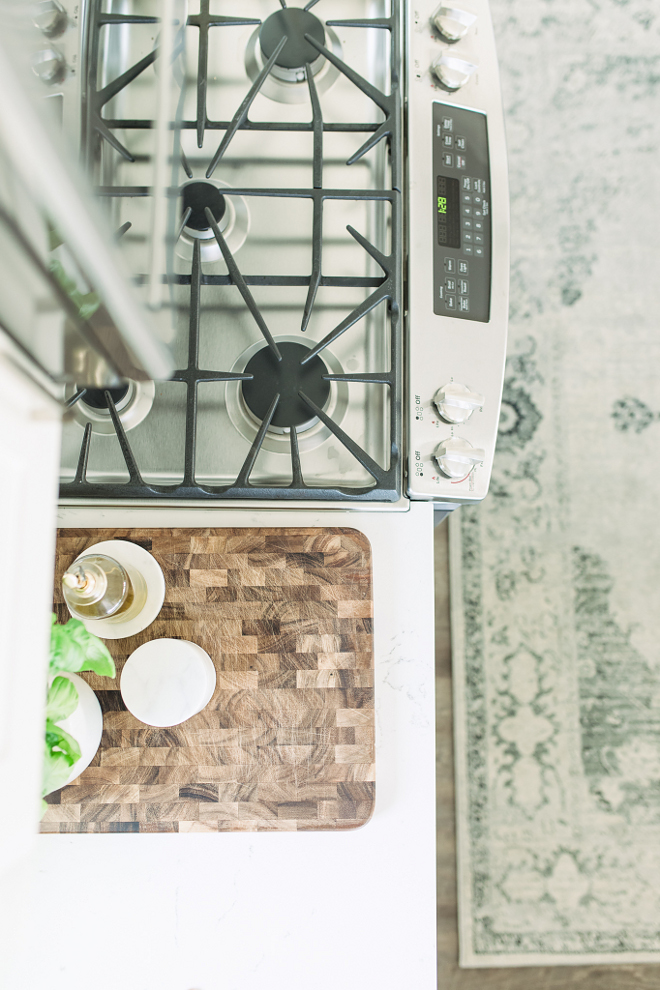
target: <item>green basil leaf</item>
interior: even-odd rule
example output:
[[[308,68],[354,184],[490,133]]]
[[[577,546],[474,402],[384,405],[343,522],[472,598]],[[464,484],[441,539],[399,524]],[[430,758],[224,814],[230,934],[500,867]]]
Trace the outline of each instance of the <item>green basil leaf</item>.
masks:
[[[46,744],[45,753],[44,769],[42,797],[61,787],[66,783],[71,771],[71,765],[64,753],[57,751],[53,752]]]
[[[53,681],[48,691],[46,713],[47,719],[53,722],[59,722],[65,719],[73,713],[77,707],[79,698],[78,692],[73,682],[66,677],[58,676]]]
[[[116,673],[115,664],[109,652],[100,639],[88,631],[80,620],[71,618],[66,624],[61,625],[54,622],[51,631],[51,650],[50,667],[51,671],[77,672],[90,670],[102,676],[114,677]]]
[[[73,765],[81,756],[81,750],[76,740],[59,726],[48,719],[46,721],[46,745],[50,752],[55,754],[59,752],[63,753],[69,761],[69,766]]]
[[[65,624],[57,624],[53,614],[53,623],[51,631],[50,658],[50,668],[52,672],[61,671],[78,672],[84,663],[84,654],[78,642],[73,638],[72,633],[71,623],[82,625],[79,621],[73,619]]]

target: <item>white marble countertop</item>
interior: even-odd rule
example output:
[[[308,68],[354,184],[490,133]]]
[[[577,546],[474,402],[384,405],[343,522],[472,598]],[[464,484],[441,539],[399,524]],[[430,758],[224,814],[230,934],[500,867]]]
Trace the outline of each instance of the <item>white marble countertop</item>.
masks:
[[[429,503],[412,503],[408,512],[219,509],[81,508],[59,510],[62,526],[195,526],[351,526],[362,530],[371,541],[374,565],[377,795],[374,817],[363,829],[341,833],[278,833],[46,835],[37,838],[30,941],[15,986],[56,990],[275,990],[364,990],[365,986],[386,990],[436,990],[433,506]]]

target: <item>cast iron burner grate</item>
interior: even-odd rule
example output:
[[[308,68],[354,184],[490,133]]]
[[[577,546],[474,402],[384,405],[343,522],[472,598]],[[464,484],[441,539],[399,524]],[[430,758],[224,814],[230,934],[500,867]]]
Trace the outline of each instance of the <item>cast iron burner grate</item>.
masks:
[[[227,276],[202,273],[200,240],[195,238],[190,275],[175,275],[176,283],[190,286],[190,310],[188,364],[171,377],[187,387],[184,476],[181,484],[157,485],[144,481],[109,390],[104,394],[130,478],[126,483],[100,483],[86,479],[92,433],[90,424],[85,429],[75,477],[60,486],[61,498],[146,499],[305,499],[343,501],[395,501],[401,496],[402,367],[402,328],[401,324],[403,251],[401,205],[402,183],[401,0],[391,0],[390,16],[326,21],[328,27],[375,29],[390,32],[390,93],[383,92],[326,47],[316,26],[322,22],[308,11],[320,1],[310,0],[304,8],[287,7],[285,0],[280,0],[281,10],[267,17],[261,28],[261,48],[267,61],[230,121],[209,119],[206,102],[210,29],[262,23],[256,19],[211,14],[209,0],[200,0],[200,13],[188,16],[187,27],[199,29],[196,120],[184,119],[180,127],[195,130],[200,149],[207,131],[217,131],[223,134],[205,175],[210,179],[238,131],[307,131],[313,134],[313,183],[311,188],[226,188],[224,195],[309,199],[313,207],[312,260],[310,276],[243,275],[219,229],[213,203],[187,204],[198,223],[202,223],[201,206],[226,262]],[[195,476],[198,387],[201,382],[250,381],[250,374],[200,368],[200,297],[203,287],[235,285],[270,349],[270,361],[280,361],[281,354],[250,291],[250,286],[308,286],[300,330],[306,331],[319,288],[372,288],[371,294],[302,358],[302,364],[314,362],[318,355],[383,301],[388,305],[390,333],[388,372],[324,375],[326,381],[379,383],[389,387],[389,465],[383,468],[301,388],[297,395],[309,418],[317,417],[373,478],[373,484],[360,487],[308,485],[303,477],[295,422],[290,429],[292,483],[285,488],[250,483],[251,472],[282,399],[280,393],[274,393],[246,459],[232,485],[200,485]],[[87,96],[83,124],[83,143],[91,170],[96,159],[100,141],[108,142],[128,163],[136,160],[118,137],[117,132],[152,128],[153,120],[103,117],[103,108],[156,60],[155,50],[99,90],[97,83],[102,31],[106,25],[157,24],[156,17],[105,12],[95,3],[90,10]],[[350,225],[347,230],[383,270],[383,277],[327,276],[322,273],[323,203],[330,200],[383,201],[391,205],[391,253],[386,256]],[[345,164],[350,167],[382,140],[388,143],[391,189],[331,188],[323,186],[323,140],[327,132],[363,133],[367,137]],[[312,113],[310,122],[250,120],[249,109],[275,66],[284,67],[303,56]],[[309,59],[324,57],[383,112],[382,122],[324,121]],[[96,191],[103,197],[142,197],[151,194],[148,186],[101,186]],[[190,180],[194,174],[182,152],[182,166]],[[80,400],[83,389],[69,403]]]

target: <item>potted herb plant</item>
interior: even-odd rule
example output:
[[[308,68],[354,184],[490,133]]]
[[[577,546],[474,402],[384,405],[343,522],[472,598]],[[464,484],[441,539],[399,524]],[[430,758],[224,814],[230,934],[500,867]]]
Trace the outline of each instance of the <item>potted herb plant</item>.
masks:
[[[76,674],[83,671],[92,671],[101,676],[114,677],[116,673],[114,661],[102,641],[87,630],[82,622],[73,618],[64,624],[58,624],[54,613],[51,634],[49,671],[50,675],[46,707],[45,757],[42,797],[72,781],[89,765],[100,744],[103,721],[99,702],[89,685]],[[48,806],[42,801],[42,811]]]

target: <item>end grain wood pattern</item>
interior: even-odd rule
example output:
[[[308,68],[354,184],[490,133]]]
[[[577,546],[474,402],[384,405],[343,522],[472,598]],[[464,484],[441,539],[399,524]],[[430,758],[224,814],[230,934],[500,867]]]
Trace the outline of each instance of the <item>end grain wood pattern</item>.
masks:
[[[61,575],[79,553],[96,542],[113,539],[131,540],[151,552],[163,569],[167,587],[164,606],[156,621],[136,637],[105,641],[118,666],[115,680],[82,673],[99,698],[105,718],[101,745],[89,768],[76,780],[48,797],[41,832],[149,832],[296,831],[353,829],[371,818],[375,797],[371,549],[367,537],[352,528],[59,530],[56,557],[55,608],[60,622],[70,617],[61,593]],[[141,644],[160,637],[188,639],[203,647],[214,661],[218,680],[213,698],[202,712],[178,726],[161,729],[140,723],[125,707],[119,690],[121,671],[129,655]]]

